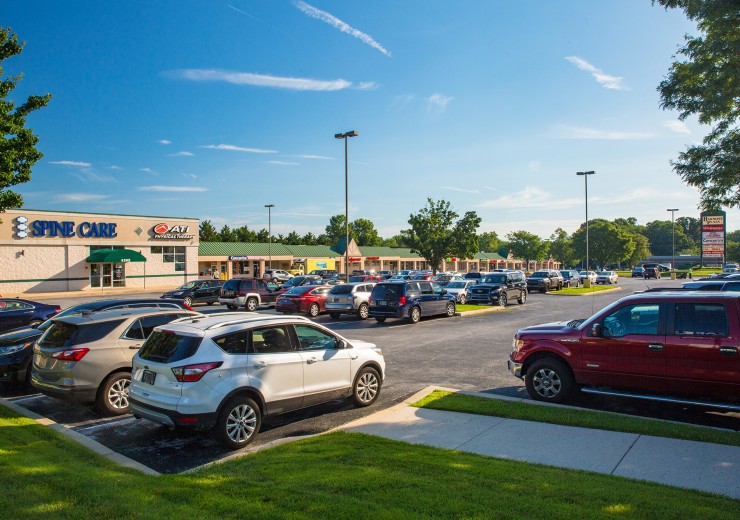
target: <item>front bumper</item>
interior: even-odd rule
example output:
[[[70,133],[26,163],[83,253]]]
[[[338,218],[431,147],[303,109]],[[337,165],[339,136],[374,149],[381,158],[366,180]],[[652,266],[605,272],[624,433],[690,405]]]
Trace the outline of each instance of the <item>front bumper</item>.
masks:
[[[515,362],[513,361],[509,358],[507,362],[508,368],[511,373],[516,377],[519,378],[523,378],[522,372],[522,368],[523,364],[521,363]]]

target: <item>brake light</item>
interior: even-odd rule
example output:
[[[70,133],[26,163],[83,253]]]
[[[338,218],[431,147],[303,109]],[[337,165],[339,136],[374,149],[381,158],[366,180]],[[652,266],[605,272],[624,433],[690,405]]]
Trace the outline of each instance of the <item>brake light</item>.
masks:
[[[398,301],[399,306],[401,306],[406,305],[407,301],[407,300],[405,296],[400,296],[399,299],[399,303]]]
[[[57,313],[61,312],[62,308],[59,306],[55,306],[54,311]]]
[[[56,352],[51,355],[51,357],[59,360],[70,361],[79,361],[89,352],[90,348],[77,348],[79,349],[74,349]]]
[[[212,362],[210,363],[204,363],[172,368],[172,371],[178,382],[198,382],[208,371],[221,366],[224,362]]]

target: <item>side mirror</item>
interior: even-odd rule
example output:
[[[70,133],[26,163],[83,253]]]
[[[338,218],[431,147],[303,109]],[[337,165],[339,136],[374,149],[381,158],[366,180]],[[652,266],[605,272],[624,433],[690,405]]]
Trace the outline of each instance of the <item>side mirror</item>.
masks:
[[[339,340],[337,343],[337,349],[341,350],[346,349],[348,345],[346,341],[344,340]]]
[[[602,335],[602,327],[601,323],[594,323],[591,328],[591,336],[596,337],[601,337]]]

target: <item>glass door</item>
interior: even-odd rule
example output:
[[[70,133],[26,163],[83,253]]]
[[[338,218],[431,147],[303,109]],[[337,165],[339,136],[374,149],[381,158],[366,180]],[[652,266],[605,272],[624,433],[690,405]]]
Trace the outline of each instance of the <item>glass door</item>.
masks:
[[[90,266],[90,284],[92,288],[97,288],[101,287],[101,264],[96,263],[92,263]]]
[[[125,287],[125,264],[121,263],[112,264],[113,278],[112,276],[113,283],[113,287]]]
[[[112,287],[112,264],[108,263],[104,263],[102,266],[102,287],[106,288],[108,287]]]

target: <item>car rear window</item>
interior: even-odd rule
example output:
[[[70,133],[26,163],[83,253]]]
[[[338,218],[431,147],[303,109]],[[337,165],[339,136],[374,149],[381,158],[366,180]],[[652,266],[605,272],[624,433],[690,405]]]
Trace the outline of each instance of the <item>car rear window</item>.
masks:
[[[191,357],[196,353],[203,338],[189,336],[179,335],[170,331],[154,331],[144,344],[139,352],[139,357],[144,360],[162,363],[167,363],[176,362]]]
[[[60,321],[54,321],[39,342],[39,346],[46,348],[60,348],[69,346],[94,342],[103,338],[109,334],[126,320],[108,320],[110,321],[96,322],[82,325],[78,325],[67,323]]]
[[[374,299],[391,300],[396,299],[400,296],[404,295],[405,284],[377,284],[373,289],[371,296]]]
[[[228,281],[223,285],[223,289],[225,290],[229,290],[234,291],[238,290],[239,283],[239,279],[233,279]]]
[[[329,294],[350,294],[352,291],[353,285],[343,284],[341,285],[337,285],[333,286],[331,290],[330,289]]]

